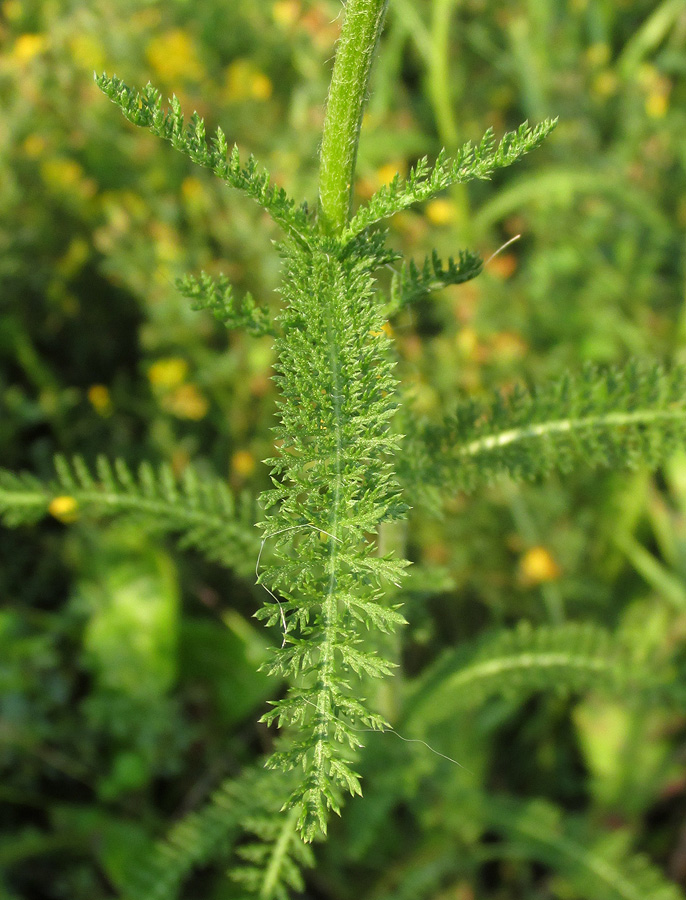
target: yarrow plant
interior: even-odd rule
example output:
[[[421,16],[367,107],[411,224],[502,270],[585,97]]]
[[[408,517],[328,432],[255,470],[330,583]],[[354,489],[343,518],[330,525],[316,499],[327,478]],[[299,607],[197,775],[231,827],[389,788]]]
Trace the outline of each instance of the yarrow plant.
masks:
[[[252,157],[244,163],[220,130],[208,141],[203,121],[195,113],[186,125],[177,99],[165,112],[158,92],[150,86],[139,94],[114,77],[100,76],[97,83],[133,123],[147,128],[258,202],[283,229],[283,312],[271,323],[250,297],[238,301],[227,281],[188,277],[179,286],[198,308],[209,307],[230,327],[245,327],[255,334],[274,333],[277,358],[275,380],[280,390],[277,456],[270,459],[274,487],[259,498],[267,513],[262,525],[265,536],[273,536],[276,560],[259,573],[271,596],[257,616],[271,625],[283,627],[283,644],[275,653],[268,670],[287,679],[292,687],[264,718],[289,734],[268,762],[269,767],[303,772],[286,805],[298,809],[298,827],[306,842],[326,831],[328,810],[340,811],[342,794],[362,792],[349,752],[360,746],[360,729],[383,729],[387,723],[358,699],[355,681],[360,675],[387,677],[393,668],[362,635],[367,629],[393,630],[405,621],[397,607],[384,602],[384,585],[399,584],[406,561],[379,554],[375,536],[381,524],[401,517],[406,509],[394,470],[401,439],[391,426],[399,402],[385,327],[387,304],[375,292],[374,273],[398,260],[376,225],[402,209],[430,198],[451,185],[489,176],[536,147],[555,126],[552,120],[505,135],[498,143],[489,131],[477,146],[466,145],[454,158],[442,152],[433,165],[422,159],[405,179],[395,178],[352,216],[354,170],[369,75],[386,10],[386,2],[348,2],[332,77],[321,149],[319,202],[314,215],[273,184]],[[400,270],[392,288],[393,302],[399,307],[433,288],[462,282],[477,275],[481,261],[472,253],[444,264],[435,255],[420,268],[414,262]]]
[[[315,207],[292,200],[251,157],[243,160],[220,129],[208,137],[203,120],[195,112],[186,123],[177,98],[165,109],[159,92],[149,85],[139,93],[114,76],[97,76],[98,85],[132,123],[150,130],[265,209],[281,229],[282,310],[274,317],[251,296],[238,297],[227,279],[188,275],[177,284],[196,309],[209,309],[227,326],[274,339],[279,400],[274,455],[269,459],[272,487],[261,495],[263,547],[268,540],[271,551],[258,573],[266,598],[256,616],[280,634],[265,669],[289,685],[285,695],[272,702],[262,721],[279,727],[279,737],[264,774],[249,773],[218,792],[206,809],[174,830],[144,874],[133,876],[126,897],[168,897],[193,864],[209,859],[226,837],[246,827],[255,840],[242,847],[237,877],[253,896],[286,896],[287,887],[302,887],[299,868],[312,862],[308,843],[325,836],[331,811],[339,813],[346,795],[362,793],[356,757],[366,732],[391,727],[359,693],[370,678],[392,678],[393,663],[384,656],[381,636],[406,623],[396,598],[408,561],[379,548],[379,530],[406,514],[410,498],[431,487],[467,490],[498,477],[532,478],[582,462],[606,465],[661,462],[686,436],[686,372],[636,364],[607,373],[591,369],[550,386],[496,397],[489,407],[467,401],[441,423],[413,424],[412,416],[397,417],[404,403],[395,372],[387,318],[435,290],[476,278],[484,265],[479,255],[467,249],[444,262],[435,251],[424,262],[404,261],[387,245],[383,222],[399,211],[432,198],[454,185],[487,178],[539,146],[555,127],[555,119],[524,125],[497,140],[492,131],[454,153],[420,160],[405,178],[397,176],[355,211],[352,206],[357,150],[371,67],[382,30],[388,0],[347,0],[332,76],[321,145],[319,197]],[[2,474],[0,506],[9,525],[37,519],[61,497],[101,515],[146,514],[213,558],[231,565],[259,549],[249,530],[250,510],[237,507],[227,487],[188,470],[179,485],[168,471],[144,466],[138,475],[102,459],[93,473],[81,460],[58,462],[56,483],[45,485],[28,475]],[[620,691],[636,673],[605,633],[567,628],[518,632],[484,645],[450,677],[484,697],[519,672],[521,692],[542,687],[551,671],[571,689],[604,680]],[[520,821],[507,805],[493,806],[489,827],[541,832],[534,811]],[[389,297],[377,289],[376,272],[394,267]]]

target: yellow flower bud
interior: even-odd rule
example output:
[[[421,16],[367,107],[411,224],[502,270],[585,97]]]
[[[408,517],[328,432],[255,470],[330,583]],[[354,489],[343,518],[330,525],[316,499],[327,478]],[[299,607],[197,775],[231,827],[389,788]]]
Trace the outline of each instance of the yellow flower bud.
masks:
[[[74,497],[67,495],[62,495],[54,498],[50,503],[48,507],[49,513],[61,522],[68,523],[74,522],[78,517],[78,503]]]

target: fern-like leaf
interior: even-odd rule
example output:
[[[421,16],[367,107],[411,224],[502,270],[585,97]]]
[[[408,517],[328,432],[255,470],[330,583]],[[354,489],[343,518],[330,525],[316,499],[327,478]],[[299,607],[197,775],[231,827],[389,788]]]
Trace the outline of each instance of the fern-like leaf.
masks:
[[[377,623],[390,630],[403,620],[398,612],[379,603],[383,581],[399,582],[404,567],[396,559],[380,558],[370,537],[381,521],[397,517],[404,509],[388,462],[399,441],[388,429],[395,408],[391,362],[384,352],[383,311],[373,302],[371,270],[378,264],[377,256],[361,259],[332,251],[309,254],[285,248],[287,308],[282,315],[284,337],[277,340],[281,425],[276,429],[281,454],[271,460],[274,488],[261,498],[271,512],[265,522],[265,533],[273,536],[276,560],[260,577],[276,594],[257,615],[284,630],[283,646],[277,650],[271,668],[294,682],[287,697],[275,703],[264,721],[297,728],[297,735],[271,758],[271,767],[304,770],[304,777],[290,799],[300,810],[299,829],[307,842],[326,829],[327,809],[339,810],[343,792],[359,793],[359,778],[349,763],[349,750],[359,745],[359,727],[376,728],[384,723],[352,695],[351,679],[358,673],[377,675],[389,672],[389,664],[367,651],[359,625]]]
[[[289,889],[303,890],[301,870],[313,866],[312,850],[303,843],[297,834],[295,816],[280,816],[279,812],[293,786],[293,773],[273,773],[260,769],[249,769],[237,778],[227,779],[202,808],[187,815],[172,827],[166,837],[156,843],[153,850],[130,867],[128,877],[122,888],[122,900],[174,900],[191,871],[196,867],[219,861],[228,861],[235,850],[236,856],[231,860],[229,872],[232,878],[243,885],[245,896],[268,900],[286,900]],[[253,836],[247,841],[242,840],[246,832]],[[240,848],[234,845],[240,836]]]
[[[452,184],[463,183],[476,179],[488,179],[498,169],[511,165],[525,154],[540,145],[555,127],[557,120],[546,120],[531,128],[526,121],[514,132],[507,132],[496,146],[492,128],[488,130],[477,146],[467,142],[454,157],[450,157],[442,150],[433,166],[429,165],[427,157],[420,160],[405,180],[398,175],[389,184],[382,187],[373,195],[367,204],[359,209],[343,233],[343,240],[347,241],[368,227],[412,205],[429,199]]]
[[[297,828],[299,812],[297,808],[290,809],[286,815],[280,815],[282,805],[265,803],[265,795],[258,798],[252,809],[248,810],[242,824],[245,830],[254,837],[241,846],[236,853],[241,861],[231,869],[231,878],[242,885],[249,895],[264,900],[288,900],[291,891],[301,892],[305,889],[301,870],[314,866],[314,858],[311,848],[301,839]],[[269,798],[274,796],[273,785],[269,784]],[[284,780],[277,776],[277,783]],[[285,800],[280,796],[281,804]]]
[[[495,695],[523,701],[534,692],[551,690],[564,694],[595,690],[603,690],[624,695],[627,691],[680,704],[686,699],[686,685],[675,680],[673,672],[664,665],[661,669],[637,662],[624,644],[604,628],[588,623],[568,623],[561,626],[532,626],[524,621],[518,627],[487,636],[476,648],[448,651],[419,678],[411,690],[407,705],[407,720],[421,720],[423,725],[449,717],[462,709],[476,707]]]
[[[201,477],[194,467],[188,465],[178,480],[168,465],[162,465],[156,471],[149,463],[143,463],[135,476],[123,461],[118,459],[111,463],[105,456],[99,456],[93,472],[78,455],[71,460],[59,455],[55,458],[56,478],[46,484],[32,476],[0,470],[0,514],[5,524],[12,527],[35,522],[49,514],[70,521],[82,514],[106,518],[117,516],[136,516],[145,520],[147,526],[160,531],[178,533],[180,547],[198,549],[209,558],[230,565],[247,574],[251,572],[260,545],[253,526],[254,511],[248,502],[237,503],[225,482],[204,472]],[[68,516],[62,516],[60,510],[68,510]]]
[[[429,425],[406,442],[407,454],[400,468],[407,484],[440,486],[444,490],[468,490],[504,475],[520,481],[546,475],[555,470],[567,472],[575,465],[617,467],[656,466],[686,441],[686,368],[676,367],[668,373],[659,365],[644,366],[635,362],[603,372],[588,366],[579,376],[567,376],[549,385],[529,390],[517,388],[509,396],[499,395],[489,406],[471,399],[459,405],[455,414],[441,425]]]
[[[8,527],[16,527],[27,524],[32,524],[42,519],[46,515],[49,501],[46,496],[44,484],[37,478],[29,473],[14,473],[8,470],[0,469],[0,520]]]
[[[426,257],[421,269],[413,260],[403,264],[398,272],[394,273],[391,285],[390,314],[405,306],[417,301],[431,292],[450,285],[462,284],[477,277],[483,269],[483,260],[479,254],[469,251],[460,251],[457,263],[451,255],[446,266],[434,250],[431,255]]]
[[[176,285],[181,294],[192,301],[192,309],[197,310],[207,309],[228,328],[244,328],[255,337],[276,334],[269,312],[265,307],[258,307],[250,293],[236,299],[232,285],[226,276],[221,275],[216,279],[202,271],[199,278],[188,274],[177,280]]]
[[[631,852],[627,836],[620,833],[603,836],[590,830],[585,822],[566,815],[547,800],[524,801],[490,795],[481,800],[479,807],[489,828],[497,830],[509,839],[503,849],[505,853],[512,853],[514,844],[518,856],[524,856],[552,866],[563,873],[575,888],[575,896],[606,900],[683,900],[684,895],[675,883],[670,882],[660,870],[643,855]]]
[[[174,96],[171,101],[171,108],[163,111],[159,92],[150,83],[140,93],[125,84],[120,78],[103,74],[95,79],[101,90],[119,107],[126,118],[135,125],[147,128],[154,134],[166,140],[198,164],[209,169],[233,187],[241,190],[261,205],[291,237],[304,245],[308,244],[313,232],[306,206],[297,207],[284,190],[272,183],[268,173],[259,169],[256,160],[251,156],[242,164],[236,144],[230,150],[225,134],[219,127],[208,145],[204,120],[194,112],[186,126],[178,98]]]

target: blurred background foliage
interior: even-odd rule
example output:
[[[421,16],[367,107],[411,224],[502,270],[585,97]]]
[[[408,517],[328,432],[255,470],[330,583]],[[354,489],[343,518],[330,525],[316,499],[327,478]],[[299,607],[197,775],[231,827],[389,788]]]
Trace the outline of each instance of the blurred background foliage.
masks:
[[[179,475],[190,462],[253,495],[265,485],[274,409],[270,340],[226,332],[176,293],[173,280],[187,271],[225,272],[238,287],[277,308],[278,262],[265,215],[161,142],[126,124],[93,85],[93,72],[108,71],[139,87],[150,81],[253,153],[294,197],[316,198],[317,152],[340,6],[335,0],[136,0],[4,0],[0,5],[0,463],[50,477],[54,452],[168,461]],[[458,189],[391,220],[391,243],[417,259],[436,246],[444,256],[468,245],[487,256],[515,234],[522,237],[489,263],[483,276],[399,315],[392,323],[402,378],[416,415],[438,416],[461,390],[480,395],[520,380],[541,381],[588,361],[609,365],[636,356],[684,362],[686,335],[682,233],[686,222],[686,0],[392,0],[360,146],[358,195],[363,199],[421,156],[546,116],[560,115],[559,128],[540,150],[493,181]],[[271,637],[250,618],[262,599],[250,576],[254,559],[230,572],[126,524],[96,529],[67,504],[54,501],[51,521],[2,533],[0,553],[0,900],[94,900],[118,895],[137,854],[269,745],[270,735],[254,723],[274,689],[257,671]],[[580,473],[515,490],[505,485],[470,496],[435,495],[440,521],[419,501],[400,540],[415,564],[403,598],[410,625],[398,652],[404,668],[382,701],[391,713],[404,680],[411,684],[442,651],[469,642],[496,625],[588,620],[620,632],[643,659],[683,658],[686,633],[686,455],[656,474]],[[440,751],[461,760],[480,784],[521,797],[545,796],[610,841],[638,849],[682,885],[686,884],[686,718],[680,709],[654,702],[631,708],[587,692],[580,696],[533,696],[524,703],[496,699],[477,713],[435,716],[423,732]],[[352,803],[306,884],[310,897],[593,898],[584,885],[523,858],[514,839],[497,853],[497,822],[477,856],[467,853],[475,827],[454,769],[390,736],[368,736],[366,799]],[[197,871],[180,896],[221,900],[244,895],[219,862]]]

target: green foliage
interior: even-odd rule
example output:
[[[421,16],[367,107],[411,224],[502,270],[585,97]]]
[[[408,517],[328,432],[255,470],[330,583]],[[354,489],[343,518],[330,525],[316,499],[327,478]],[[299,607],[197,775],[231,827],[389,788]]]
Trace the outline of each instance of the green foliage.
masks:
[[[251,503],[244,500],[238,504],[224,481],[201,476],[192,466],[188,466],[177,481],[170,466],[163,464],[156,470],[148,463],[142,463],[135,476],[122,459],[112,462],[100,455],[93,472],[79,455],[70,461],[61,455],[55,458],[56,479],[45,483],[27,474],[16,475],[0,470],[0,511],[6,524],[13,526],[33,523],[51,512],[58,518],[73,522],[81,513],[104,519],[123,516],[134,516],[156,531],[178,533],[180,547],[197,549],[209,558],[250,572],[250,560],[245,554],[258,554],[258,540],[250,531],[252,513]]]
[[[186,154],[197,164],[210,169],[220,178],[235,188],[241,190],[261,205],[284,230],[294,238],[307,244],[307,236],[310,229],[306,205],[296,208],[283,189],[272,184],[268,173],[259,170],[256,160],[251,156],[243,166],[236,144],[230,149],[224,132],[218,128],[208,147],[204,120],[195,112],[186,126],[178,97],[172,97],[170,110],[162,111],[161,93],[148,83],[142,93],[135,91],[115,76],[110,78],[104,74],[96,78],[96,82],[103,92],[118,106],[129,121],[138,126],[148,128],[153,134],[170,142],[174,148]]]
[[[649,697],[674,687],[674,673],[665,666],[661,672],[654,666],[637,661],[624,643],[611,633],[589,623],[571,623],[555,627],[543,626],[533,629],[529,623],[521,623],[518,627],[487,636],[477,646],[456,651],[446,651],[417,681],[408,700],[407,714],[410,719],[416,716],[425,721],[443,721],[462,709],[484,705],[493,695],[523,702],[532,692],[551,691],[561,694],[601,690],[617,695],[642,693]],[[672,698],[678,703],[683,701],[683,687],[678,687]]]
[[[539,146],[555,127],[557,120],[545,120],[532,128],[525,121],[516,132],[507,132],[497,144],[492,128],[487,131],[477,146],[466,143],[454,157],[450,157],[447,152],[441,151],[432,167],[427,158],[422,158],[412,169],[406,180],[397,175],[389,185],[381,187],[363,207],[357,211],[343,233],[343,240],[347,241],[368,227],[402,210],[431,198],[452,185],[465,183],[475,179],[489,179],[496,170],[513,164],[525,154]]]
[[[596,897],[600,900],[637,900],[648,897],[658,900],[678,900],[683,895],[674,884],[669,882],[643,855],[627,853],[626,841],[620,833],[613,840],[605,841],[598,835],[588,834],[588,829],[583,822],[563,818],[559,809],[544,801],[537,800],[527,804],[503,798],[491,797],[483,807],[489,825],[508,836],[508,844],[503,848],[505,853],[517,852],[545,863],[555,865],[567,875],[571,884],[574,897]]]
[[[679,1],[572,4],[563,17],[551,2],[509,4],[506,15],[468,3],[453,23],[454,3],[391,0],[359,149],[357,137],[376,42],[348,29],[339,41],[340,5],[334,1],[183,5],[10,3],[2,8],[0,224],[3,324],[0,340],[0,514],[7,529],[0,544],[0,689],[0,893],[16,900],[287,897],[302,892],[328,898],[545,897],[676,900],[685,876],[678,840],[683,805],[684,595],[683,300],[678,223],[682,223],[683,39]],[[178,92],[167,111],[151,85],[139,94],[114,77],[97,81],[128,118],[183,151],[173,155],[138,129],[122,128],[92,86],[93,68]],[[342,153],[320,140],[325,82],[335,41],[349,53],[325,120]],[[561,114],[554,144],[502,180],[497,171],[540,143],[555,111]],[[361,10],[378,34],[384,0],[348,0],[346,12]],[[286,241],[269,254],[263,209],[281,226]],[[174,283],[193,308],[210,310],[232,333],[215,331],[170,289]],[[322,169],[317,217],[290,197],[315,196],[317,155]],[[199,114],[184,122],[181,105],[226,126],[209,137]],[[257,202],[234,204],[211,173]],[[198,551],[172,558],[163,537]],[[516,233],[524,240],[493,258],[490,251]],[[670,360],[669,366],[622,364],[627,358]],[[247,624],[262,599],[264,630]],[[338,821],[328,816],[365,785]],[[104,446],[113,461],[85,466]],[[281,312],[273,298],[281,260]],[[388,267],[403,258],[384,297]],[[448,287],[437,303],[420,302],[432,291]],[[507,132],[524,117],[543,124]]]
[[[399,272],[394,274],[391,286],[391,312],[395,312],[404,306],[410,304],[434,291],[450,285],[462,284],[475,278],[482,272],[483,261],[478,254],[468,251],[461,251],[457,263],[451,256],[445,266],[434,249],[430,257],[427,256],[421,268],[412,260],[408,263],[403,263]]]
[[[209,309],[218,320],[228,328],[244,328],[254,336],[274,335],[274,329],[267,308],[257,307],[253,298],[249,293],[237,300],[232,286],[225,275],[215,279],[203,271],[198,279],[190,274],[178,280],[176,285],[181,294],[192,301],[192,309],[196,310]]]
[[[635,363],[603,372],[589,366],[578,376],[568,375],[556,382],[526,390],[520,387],[486,404],[467,398],[441,426],[427,425],[409,445],[408,477],[418,485],[432,484],[445,488],[471,490],[504,474],[515,480],[532,479],[556,471],[569,472],[579,461],[588,466],[622,467],[657,466],[681,445],[686,437],[686,369],[678,366],[667,372],[659,365],[648,366]]]
[[[187,815],[173,826],[165,838],[157,843],[152,852],[141,856],[121,887],[122,900],[160,900],[178,896],[182,884],[193,868],[221,859],[226,860],[236,853],[232,866],[232,877],[252,895],[267,900],[280,900],[288,896],[287,889],[301,890],[303,885],[300,868],[313,866],[311,850],[298,839],[293,816],[278,816],[289,788],[290,777],[251,769],[237,778],[224,781],[202,808]],[[251,834],[251,839],[236,846],[239,836]]]
[[[291,251],[285,259],[285,298],[289,304],[281,319],[284,337],[277,339],[280,425],[276,432],[281,454],[270,461],[275,487],[261,498],[268,510],[278,509],[264,520],[265,535],[275,535],[275,553],[280,559],[260,577],[284,599],[267,602],[258,615],[270,624],[283,624],[284,640],[269,670],[299,680],[285,699],[276,702],[264,721],[278,721],[280,728],[298,723],[302,737],[291,747],[276,754],[269,764],[276,768],[303,767],[305,776],[290,801],[302,805],[300,828],[307,841],[326,828],[326,807],[340,810],[340,788],[360,792],[358,777],[341,753],[344,746],[358,747],[357,727],[379,727],[384,723],[350,693],[350,674],[387,675],[390,664],[364,647],[358,633],[361,623],[389,630],[404,620],[397,611],[380,603],[384,581],[399,582],[403,565],[388,557],[380,557],[366,535],[403,512],[389,460],[399,440],[388,428],[394,410],[392,369],[386,351],[381,314],[373,299],[369,269],[375,260],[334,257],[332,253],[314,255]],[[294,538],[299,543],[296,557],[291,553]],[[356,723],[351,728],[341,714]]]

